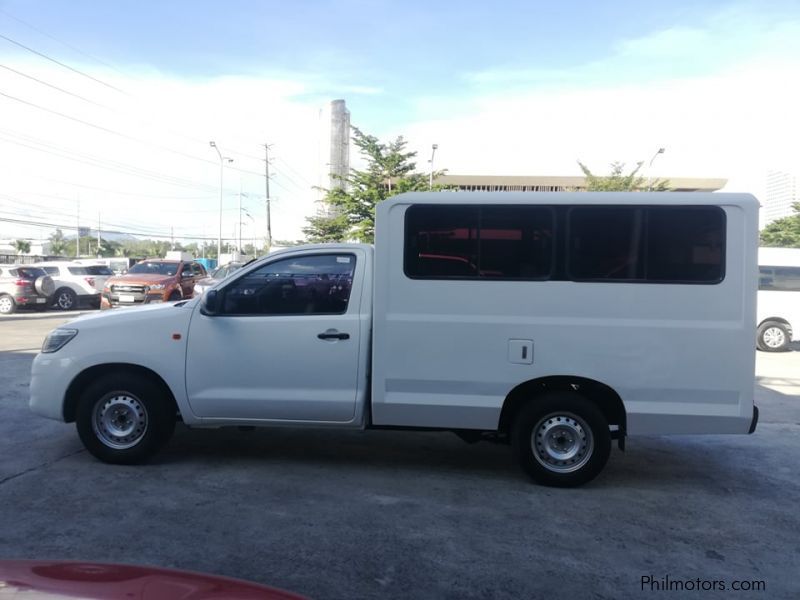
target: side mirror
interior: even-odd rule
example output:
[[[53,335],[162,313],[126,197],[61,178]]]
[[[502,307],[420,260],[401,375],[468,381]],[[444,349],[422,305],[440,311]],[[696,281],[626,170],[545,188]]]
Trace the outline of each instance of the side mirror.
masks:
[[[219,309],[218,303],[219,301],[218,290],[210,289],[205,292],[201,300],[201,313],[208,316],[212,316],[217,314]]]

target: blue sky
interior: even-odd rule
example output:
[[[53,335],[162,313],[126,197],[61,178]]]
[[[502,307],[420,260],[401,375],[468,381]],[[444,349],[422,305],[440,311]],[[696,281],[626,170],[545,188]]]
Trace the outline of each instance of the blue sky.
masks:
[[[749,51],[762,30],[774,27],[789,15],[798,15],[798,3],[784,2],[732,3],[677,0],[666,2],[410,2],[354,0],[284,2],[234,1],[190,1],[0,0],[2,9],[126,71],[156,70],[164,74],[189,79],[227,75],[297,77],[315,83],[310,97],[347,97],[366,127],[379,127],[411,117],[427,117],[413,101],[420,97],[456,97],[477,92],[491,84],[514,88],[557,83],[572,69],[584,82],[613,83],[628,79],[645,80],[701,74],[720,67]],[[652,56],[628,56],[624,69],[602,69],[587,73],[587,65],[618,55],[626,42],[670,29],[687,32],[708,30],[707,46],[698,54],[693,46],[689,55],[664,61]],[[1,29],[11,36],[31,34],[24,26],[0,15]],[[499,80],[485,74],[509,73]]]
[[[239,188],[246,194],[245,208],[255,215],[263,214],[263,141],[274,143],[273,220],[277,238],[297,238],[319,195],[312,187],[326,184],[323,107],[335,98],[345,98],[355,126],[384,139],[402,134],[418,154],[418,170],[426,171],[431,144],[437,143],[437,166],[458,174],[511,175],[578,175],[577,159],[601,173],[611,161],[646,162],[658,147],[668,148],[653,166],[653,176],[726,178],[729,190],[762,193],[767,170],[800,171],[800,77],[800,5],[797,1],[745,2],[412,2],[351,0],[302,2],[134,0],[0,0],[0,33],[125,90],[123,95],[0,39],[0,92],[17,98],[0,97],[0,212],[71,221],[78,195],[87,214],[105,214],[109,222],[187,234],[215,232],[219,182],[217,158],[207,144],[213,138],[236,162],[226,173],[224,231],[234,228]],[[266,228],[259,218],[250,229]],[[11,235],[0,222],[0,237]]]

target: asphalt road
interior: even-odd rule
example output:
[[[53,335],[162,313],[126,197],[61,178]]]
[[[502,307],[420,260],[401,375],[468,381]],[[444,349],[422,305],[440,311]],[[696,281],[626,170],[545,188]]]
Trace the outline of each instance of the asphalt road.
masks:
[[[73,427],[37,417],[26,409],[30,364],[46,331],[65,320],[61,314],[7,316],[0,324],[0,558],[60,558],[147,564],[210,572],[262,582],[317,598],[539,598],[556,596],[566,598],[800,598],[800,533],[798,465],[800,450],[800,351],[777,355],[758,353],[760,425],[753,436],[691,436],[630,438],[625,454],[615,450],[605,473],[581,489],[561,490],[532,486],[512,462],[508,448],[484,443],[468,446],[449,433],[320,431],[285,429],[252,431],[179,429],[169,446],[154,463],[143,467],[107,466],[96,461],[81,447]],[[660,592],[641,582],[647,576],[662,584],[665,577],[704,586],[723,581],[729,591]],[[733,581],[763,581],[765,591],[731,592]]]

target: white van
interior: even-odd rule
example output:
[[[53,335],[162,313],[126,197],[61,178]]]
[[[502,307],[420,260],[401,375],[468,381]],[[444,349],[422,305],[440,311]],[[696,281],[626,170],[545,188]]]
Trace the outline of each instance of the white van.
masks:
[[[612,439],[622,447],[627,434],[753,433],[757,422],[754,394],[758,203],[751,195],[690,193],[416,193],[397,196],[377,206],[376,245],[330,244],[297,247],[276,252],[247,265],[195,300],[85,317],[52,331],[32,365],[30,407],[38,414],[76,424],[82,442],[98,459],[115,463],[143,462],[171,437],[177,414],[191,428],[249,425],[452,430],[468,442],[486,439],[509,443],[519,464],[536,482],[561,486],[578,485],[596,477],[608,460]]]
[[[757,342],[758,348],[764,351],[775,352],[787,350],[792,341],[800,341],[800,249],[778,248],[765,248],[759,248],[758,259],[759,263],[758,320],[758,333]]]

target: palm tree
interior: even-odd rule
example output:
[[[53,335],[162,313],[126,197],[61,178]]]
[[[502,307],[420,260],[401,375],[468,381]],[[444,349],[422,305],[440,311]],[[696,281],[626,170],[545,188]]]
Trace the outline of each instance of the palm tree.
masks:
[[[11,245],[16,249],[19,255],[25,254],[29,254],[31,246],[30,242],[20,239],[16,239]]]

